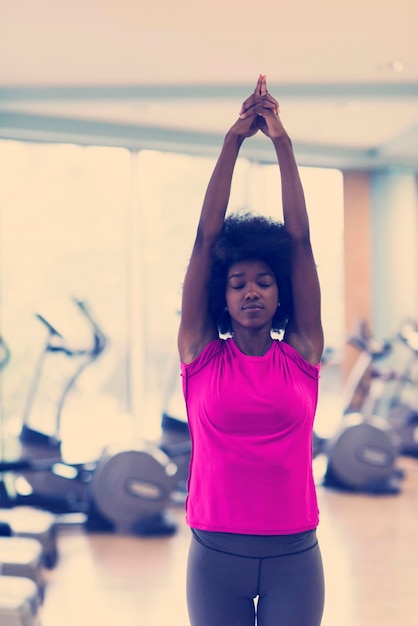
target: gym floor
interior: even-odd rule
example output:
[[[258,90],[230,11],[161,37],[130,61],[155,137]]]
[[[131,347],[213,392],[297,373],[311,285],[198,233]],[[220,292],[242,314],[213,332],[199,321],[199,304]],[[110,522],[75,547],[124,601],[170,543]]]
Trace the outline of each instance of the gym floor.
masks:
[[[400,494],[375,496],[338,492],[318,485],[321,519],[319,531],[326,577],[326,607],[322,626],[415,626],[418,622],[418,460],[401,457],[398,464],[405,472]],[[47,571],[48,582],[45,601],[40,614],[41,626],[88,626],[92,624],[134,626],[188,626],[185,598],[185,572],[189,537],[182,506],[169,511],[179,523],[178,532],[170,538],[143,538],[102,534],[88,534],[79,526],[59,528],[59,564],[52,570]],[[317,457],[315,470],[322,477],[322,458]]]

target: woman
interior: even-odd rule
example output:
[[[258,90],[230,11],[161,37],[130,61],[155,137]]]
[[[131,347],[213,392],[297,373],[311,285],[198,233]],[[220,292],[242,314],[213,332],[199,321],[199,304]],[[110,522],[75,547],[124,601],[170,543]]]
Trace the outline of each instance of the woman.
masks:
[[[186,520],[192,531],[187,580],[188,610],[192,626],[253,626],[257,618],[257,626],[319,626],[322,616],[324,592],[322,562],[316,535],[318,508],[312,472],[312,429],[317,400],[320,361],[323,349],[319,283],[311,245],[304,195],[291,143],[280,119],[278,102],[267,92],[265,76],[260,75],[254,93],[243,103],[240,116],[227,133],[205,195],[196,237],[184,282],[178,343],[192,446]],[[271,140],[276,151],[281,177],[284,224],[255,215],[232,215],[225,219],[234,167],[243,141],[261,130]],[[274,331],[283,331],[282,340],[275,339]]]

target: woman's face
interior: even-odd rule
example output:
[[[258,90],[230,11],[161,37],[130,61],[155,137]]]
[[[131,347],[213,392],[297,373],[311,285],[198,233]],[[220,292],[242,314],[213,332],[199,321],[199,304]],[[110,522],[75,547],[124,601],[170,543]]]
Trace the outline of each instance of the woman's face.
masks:
[[[271,322],[278,306],[278,289],[275,277],[269,266],[262,261],[256,260],[247,260],[235,263],[230,266],[227,277],[226,296],[227,307],[233,322],[247,328],[260,328],[266,325],[271,326]]]

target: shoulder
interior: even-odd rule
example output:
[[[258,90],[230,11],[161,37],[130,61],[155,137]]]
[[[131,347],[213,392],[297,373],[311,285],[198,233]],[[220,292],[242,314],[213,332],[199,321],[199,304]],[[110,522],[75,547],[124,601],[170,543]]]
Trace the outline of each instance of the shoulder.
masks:
[[[187,373],[189,375],[197,372],[209,362],[217,358],[223,351],[227,341],[218,337],[207,344],[199,354],[199,355],[190,362],[180,361],[181,370],[183,374]]]
[[[306,361],[312,365],[317,366],[321,361],[324,342],[322,330],[311,337],[305,336],[295,331],[289,324],[284,335],[283,342],[291,347]]]
[[[284,340],[278,341],[276,343],[276,350],[279,350],[284,357],[294,363],[301,372],[313,378],[318,379],[320,371],[320,363],[316,364],[313,364],[307,360],[290,344]]]

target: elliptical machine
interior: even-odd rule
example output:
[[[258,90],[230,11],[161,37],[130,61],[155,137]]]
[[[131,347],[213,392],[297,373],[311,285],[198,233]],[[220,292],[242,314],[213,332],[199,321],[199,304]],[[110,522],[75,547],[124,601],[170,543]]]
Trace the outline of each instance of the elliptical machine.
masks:
[[[108,445],[97,458],[84,463],[72,463],[65,460],[62,455],[60,433],[62,411],[66,398],[83,371],[99,357],[106,345],[106,338],[84,301],[74,300],[76,305],[91,327],[93,338],[91,346],[82,350],[72,350],[59,331],[41,315],[37,314],[37,318],[47,330],[47,338],[38,362],[29,393],[19,438],[21,448],[19,458],[0,461],[0,508],[9,508],[25,505],[44,509],[59,515],[64,524],[68,514],[82,514],[83,522],[88,531],[105,531],[136,534],[146,536],[174,534],[178,525],[166,514],[166,509],[173,501],[173,496],[184,477],[185,466],[190,452],[190,441],[182,442],[164,423],[162,436],[159,442],[134,441]],[[47,355],[59,353],[71,358],[78,357],[83,360],[65,386],[57,408],[54,432],[49,434],[34,428],[30,422],[31,408],[41,377],[44,360]]]
[[[0,479],[0,504],[8,507],[0,509],[0,537],[7,537],[28,538],[37,540],[41,547],[41,564],[49,569],[54,568],[58,560],[57,530],[55,516],[47,511],[28,509],[24,507],[13,508],[9,507],[11,503],[6,490],[3,475]],[[0,336],[0,372],[9,364],[11,354],[10,350],[4,339]],[[34,553],[29,544],[27,546],[30,552],[29,558],[33,559]],[[41,582],[39,592],[42,599],[44,590]],[[0,423],[2,420],[2,408],[0,404]],[[1,440],[0,444],[3,457],[3,446]],[[11,543],[12,548],[16,548],[16,543]],[[19,555],[19,562],[21,562],[22,554]],[[19,544],[21,549],[23,544]]]
[[[67,345],[63,336],[46,318],[37,313],[36,317],[47,331],[46,339],[41,351],[30,386],[18,440],[18,458],[3,458],[0,464],[1,479],[0,484],[0,508],[11,508],[17,506],[33,506],[59,514],[78,512],[87,508],[87,487],[95,467],[95,463],[71,464],[64,461],[62,455],[60,433],[62,411],[66,398],[83,371],[99,357],[106,345],[106,338],[84,301],[74,299],[74,303],[91,327],[93,336],[92,345],[84,349],[73,350]],[[81,359],[70,379],[65,385],[60,397],[56,411],[54,429],[51,434],[31,426],[31,410],[41,379],[45,359],[51,354],[62,354],[71,359]]]
[[[181,384],[177,355],[170,366],[169,382],[163,403],[161,422],[161,435],[157,441],[136,441],[130,448],[125,446],[111,446],[105,450],[99,462],[92,481],[92,497],[96,507],[106,518],[111,520],[118,532],[132,532],[143,536],[156,535],[170,535],[176,531],[177,525],[166,511],[173,505],[183,505],[187,496],[187,482],[191,451],[191,442]],[[109,488],[112,484],[112,495],[109,499]]]
[[[327,466],[323,481],[324,486],[350,491],[360,491],[377,494],[399,494],[403,473],[395,466],[400,448],[399,437],[387,421],[375,411],[382,388],[374,386],[376,362],[386,356],[391,351],[391,343],[384,341],[380,341],[371,335],[365,322],[361,320],[357,333],[349,337],[348,342],[361,351],[347,381],[344,393],[346,400],[341,426],[331,438],[322,441],[316,454],[325,453],[327,457]]]
[[[409,319],[401,324],[397,337],[397,341],[406,348],[409,354],[401,370],[393,370],[389,378],[393,382],[390,395],[386,403],[386,417],[390,425],[400,437],[400,454],[418,459],[418,381],[417,377],[418,355],[418,325]]]

